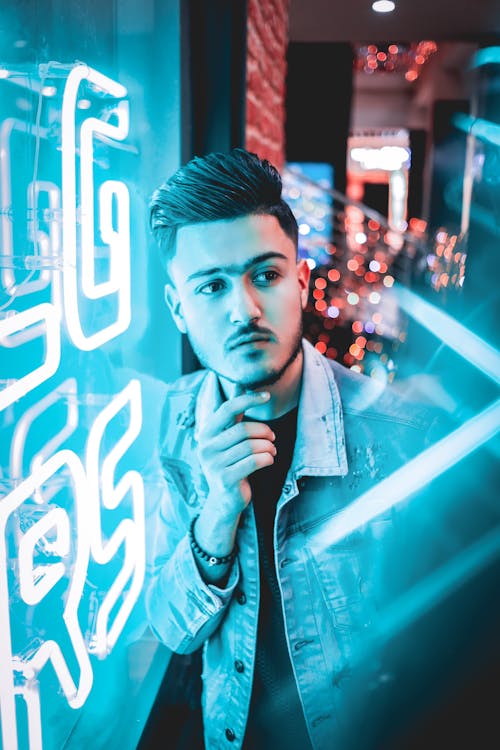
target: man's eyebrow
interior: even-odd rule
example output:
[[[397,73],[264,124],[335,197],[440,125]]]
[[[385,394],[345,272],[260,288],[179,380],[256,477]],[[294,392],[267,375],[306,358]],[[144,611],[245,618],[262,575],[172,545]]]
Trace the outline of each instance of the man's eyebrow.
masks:
[[[288,261],[288,257],[282,253],[274,251],[270,251],[254,257],[248,260],[243,264],[231,264],[201,269],[191,274],[187,277],[187,281],[190,281],[194,279],[221,273],[232,275],[237,275],[245,273],[247,271],[253,266],[264,261],[274,258],[280,258]]]

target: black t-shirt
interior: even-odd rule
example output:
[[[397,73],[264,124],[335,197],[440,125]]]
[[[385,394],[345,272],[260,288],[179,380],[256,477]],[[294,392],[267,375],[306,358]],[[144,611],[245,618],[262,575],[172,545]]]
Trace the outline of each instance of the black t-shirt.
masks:
[[[249,478],[252,491],[252,501],[256,519],[259,549],[261,596],[259,614],[255,671],[248,723],[242,750],[307,750],[311,747],[286,642],[281,597],[274,562],[273,532],[276,509],[286,475],[291,463],[296,435],[297,407],[278,419],[266,421],[276,435],[275,445],[278,451],[273,465],[254,472]]]

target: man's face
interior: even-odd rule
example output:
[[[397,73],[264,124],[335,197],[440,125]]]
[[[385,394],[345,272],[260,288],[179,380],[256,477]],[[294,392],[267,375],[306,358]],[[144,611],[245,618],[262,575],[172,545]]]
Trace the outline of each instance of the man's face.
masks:
[[[252,215],[230,220],[222,220],[183,227],[178,231],[176,251],[168,267],[173,283],[166,286],[166,299],[179,330],[186,333],[200,362],[224,378],[247,388],[256,388],[276,382],[299,353],[302,333],[302,312],[308,297],[309,268],[305,261],[296,262],[296,250],[293,242],[284,232],[275,217],[267,215]]]

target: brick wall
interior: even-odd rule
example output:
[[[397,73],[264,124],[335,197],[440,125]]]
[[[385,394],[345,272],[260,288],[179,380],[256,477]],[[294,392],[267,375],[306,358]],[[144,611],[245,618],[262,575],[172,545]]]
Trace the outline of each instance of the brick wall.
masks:
[[[288,41],[288,14],[290,0],[248,0],[247,45],[247,73],[245,144],[247,149],[272,162],[278,169],[282,168],[285,158],[285,97],[286,53]]]

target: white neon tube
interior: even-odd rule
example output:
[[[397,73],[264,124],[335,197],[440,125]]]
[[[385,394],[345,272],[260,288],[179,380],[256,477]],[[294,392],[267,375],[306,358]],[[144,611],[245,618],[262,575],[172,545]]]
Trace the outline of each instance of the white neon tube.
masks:
[[[2,637],[0,641],[0,704],[3,750],[18,750],[15,698],[14,671],[22,672],[31,680],[47,663],[51,662],[69,704],[73,708],[80,708],[90,692],[93,676],[85,641],[79,623],[78,613],[87,573],[90,550],[90,521],[87,514],[88,490],[84,468],[80,460],[72,451],[62,450],[49,458],[36,472],[16,486],[0,503],[0,622],[2,626]],[[6,566],[7,560],[6,526],[12,514],[42,485],[51,477],[63,468],[69,469],[75,501],[77,523],[76,544],[76,556],[62,616],[70,639],[79,669],[78,683],[74,681],[58,644],[52,640],[46,640],[29,660],[22,661],[12,653],[12,645],[10,623],[8,578]],[[28,577],[31,561],[31,541],[26,545],[20,544],[19,555],[24,578]],[[30,716],[30,726],[37,721],[41,726],[41,719]],[[39,589],[36,596],[43,592]]]
[[[121,141],[128,134],[128,103],[120,102],[115,109],[118,119],[118,126],[90,117],[82,123],[80,130],[80,198],[82,209],[82,291],[89,298],[99,298],[113,290],[118,294],[118,312],[116,321],[89,335],[84,332],[78,305],[79,291],[77,259],[77,191],[75,158],[77,149],[75,117],[79,87],[83,80],[87,80],[115,98],[122,98],[128,93],[125,87],[86,65],[77,65],[69,74],[64,91],[62,109],[63,248],[66,269],[62,279],[65,320],[69,335],[78,348],[85,351],[95,349],[127,329],[131,319],[130,294],[130,250],[128,232],[129,217],[128,212],[129,203],[124,198],[126,187],[116,191],[119,217],[120,248],[116,243],[111,250],[112,256],[111,266],[116,275],[107,286],[95,285],[93,258],[94,254],[93,147],[92,139],[94,132],[108,135]],[[105,192],[102,208],[105,213],[110,210]],[[103,222],[108,225],[112,220],[104,217]],[[115,260],[118,250],[120,254],[119,260]]]
[[[107,655],[114,645],[141,591],[145,570],[144,489],[142,478],[137,471],[127,471],[115,485],[115,473],[118,463],[140,433],[142,422],[141,390],[139,381],[133,379],[96,418],[89,435],[86,452],[86,468],[90,491],[89,495],[88,512],[92,530],[91,551],[96,562],[105,565],[113,558],[121,545],[125,544],[125,557],[123,566],[100,605],[97,617],[93,651],[100,657]],[[111,536],[104,541],[102,532],[100,505],[109,510],[117,509],[126,495],[132,498],[132,518],[122,519]],[[106,428],[112,419],[121,411],[128,408],[130,413],[130,421],[128,427],[103,460],[100,471],[100,456]],[[131,582],[111,625],[109,619],[111,612],[131,578]]]
[[[14,118],[6,118],[0,126],[0,206],[1,254],[11,258],[13,265],[15,252],[13,241],[13,231],[11,218],[8,213],[12,208],[12,187],[11,146],[10,141],[13,131],[18,131],[31,138],[36,137],[47,139],[48,135],[47,128],[40,127],[35,131],[30,123]],[[50,271],[42,270],[37,279],[24,281],[17,284],[13,268],[3,267],[0,271],[1,284],[9,294],[19,296],[28,294],[46,287],[50,281]],[[41,189],[49,189],[50,184],[49,198],[51,202],[57,200],[54,191],[57,187],[51,183],[40,181],[38,190],[28,187],[28,209],[34,209],[36,205],[36,199]],[[46,234],[40,233],[38,237],[40,249],[43,255],[48,254],[50,242]],[[30,239],[35,239],[32,232]]]
[[[78,424],[78,407],[76,401],[76,393],[77,387],[75,378],[68,378],[57,387],[25,411],[17,422],[15,430],[12,438],[10,450],[9,473],[11,477],[17,480],[23,480],[25,444],[30,429],[37,419],[51,407],[59,401],[65,399],[67,411],[65,424],[56,434],[51,437],[32,459],[30,466],[30,473],[39,469],[41,464],[47,460],[50,455],[54,453],[75,430]],[[44,493],[46,500],[50,499],[46,490]],[[74,398],[65,398],[68,394]]]
[[[94,176],[93,172],[94,156],[93,141],[95,135],[103,135],[111,139],[122,140],[128,135],[128,103],[124,101],[118,104],[111,114],[116,114],[118,118],[118,125],[113,125],[93,117],[87,118],[82,124],[80,130],[80,188],[81,210],[81,284],[84,295],[91,299],[98,299],[126,288],[120,272],[130,265],[128,254],[130,250],[130,244],[128,240],[129,228],[129,194],[126,185],[122,182],[111,180],[101,186],[99,192],[99,211],[102,225],[106,226],[107,234],[118,235],[118,242],[114,241],[110,247],[111,263],[111,273],[108,281],[96,283],[94,262],[95,248],[94,197]],[[112,232],[112,195],[116,196],[119,227],[118,232]],[[118,260],[115,254],[121,252],[125,256]]]
[[[23,335],[30,326],[41,324],[40,330],[45,336],[45,361],[18,379],[6,385],[0,392],[0,411],[4,409],[49,378],[57,371],[60,360],[60,328],[59,313],[51,303],[42,303],[31,308],[0,320],[0,346],[18,346],[33,337],[29,336],[27,340]]]

